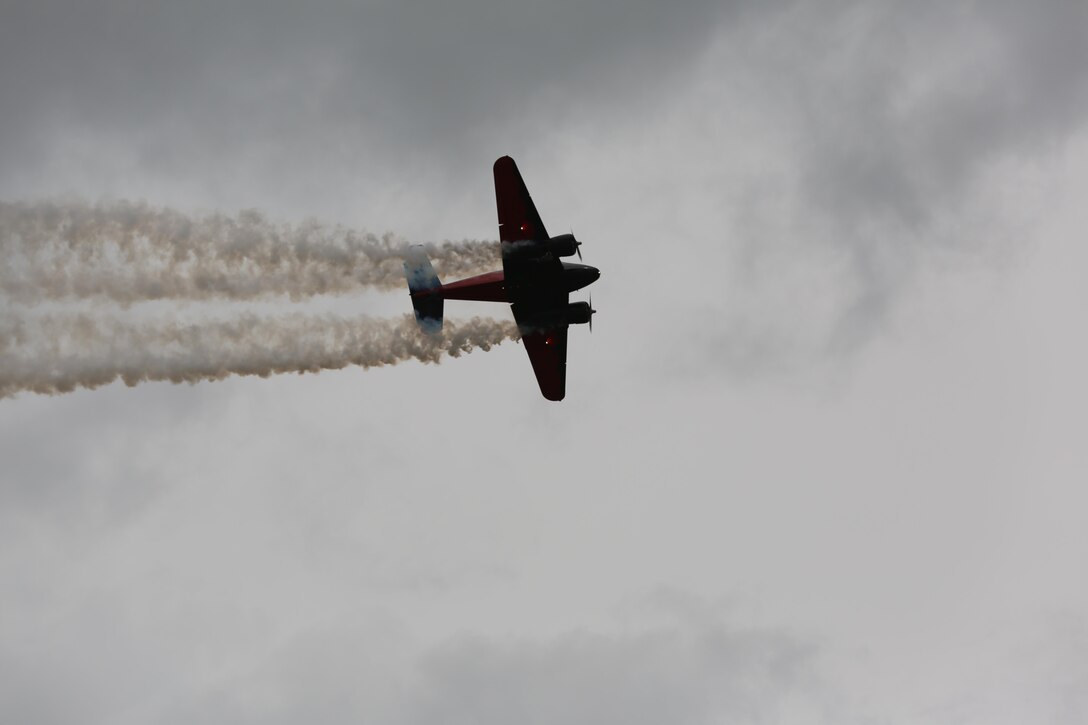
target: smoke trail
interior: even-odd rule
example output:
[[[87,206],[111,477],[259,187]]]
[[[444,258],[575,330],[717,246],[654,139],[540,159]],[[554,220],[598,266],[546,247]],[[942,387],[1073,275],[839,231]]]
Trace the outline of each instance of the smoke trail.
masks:
[[[257,211],[244,211],[233,217],[220,214],[193,217],[170,209],[123,201],[109,204],[47,202],[0,204],[0,291],[9,300],[27,305],[47,300],[100,297],[125,305],[153,299],[248,299],[281,294],[296,299],[318,294],[334,294],[355,291],[364,286],[390,289],[404,287],[402,263],[406,242],[312,221],[296,225],[270,222]],[[498,243],[466,240],[428,245],[428,252],[441,274],[458,277],[494,269],[499,263]]]
[[[413,359],[436,364],[447,354],[455,357],[478,348],[484,350],[519,335],[513,323],[479,318],[459,323],[447,320],[442,336],[422,336],[411,314],[397,319],[354,318],[295,314],[278,317],[239,316],[235,321],[197,324],[127,324],[115,319],[97,319],[84,315],[25,318],[0,322],[0,399],[22,391],[55,394],[102,386],[119,379],[131,386],[147,381],[194,382],[217,380],[233,375],[267,376],[287,372],[305,373],[356,365],[367,369]]]

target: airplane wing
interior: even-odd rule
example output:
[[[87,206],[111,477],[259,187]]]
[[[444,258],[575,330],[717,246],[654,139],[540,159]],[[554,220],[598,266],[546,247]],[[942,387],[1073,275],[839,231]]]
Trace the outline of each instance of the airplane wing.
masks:
[[[496,197],[505,282],[512,302],[522,301],[530,288],[557,286],[562,272],[562,262],[549,252],[539,254],[530,249],[534,244],[547,242],[549,237],[547,232],[514,160],[507,155],[498,159],[494,165]]]
[[[514,160],[507,155],[498,159],[494,165],[494,171],[500,238],[502,243],[522,241],[547,241],[549,237]]]
[[[554,401],[562,400],[565,395],[565,384],[568,325],[542,330],[534,330],[523,335],[522,340],[527,351],[542,394],[546,399]]]

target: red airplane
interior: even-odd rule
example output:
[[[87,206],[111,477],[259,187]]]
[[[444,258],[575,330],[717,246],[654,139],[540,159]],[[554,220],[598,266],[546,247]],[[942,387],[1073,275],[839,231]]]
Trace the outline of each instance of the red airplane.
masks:
[[[422,246],[414,246],[409,249],[404,266],[417,322],[425,333],[435,334],[441,331],[444,299],[509,302],[543,396],[549,400],[559,401],[565,397],[567,334],[569,324],[589,324],[595,311],[588,302],[569,303],[569,293],[587,286],[600,278],[599,270],[591,266],[560,261],[559,257],[580,256],[579,243],[572,234],[549,237],[514,160],[506,155],[495,162],[494,171],[503,269],[446,284],[440,282]]]

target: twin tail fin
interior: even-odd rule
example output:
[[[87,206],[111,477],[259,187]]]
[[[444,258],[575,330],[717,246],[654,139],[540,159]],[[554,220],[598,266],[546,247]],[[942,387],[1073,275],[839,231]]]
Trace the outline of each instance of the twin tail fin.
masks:
[[[425,334],[438,334],[442,331],[444,300],[440,292],[442,285],[426,253],[423,245],[414,245],[409,247],[405,257],[404,268],[417,322]]]

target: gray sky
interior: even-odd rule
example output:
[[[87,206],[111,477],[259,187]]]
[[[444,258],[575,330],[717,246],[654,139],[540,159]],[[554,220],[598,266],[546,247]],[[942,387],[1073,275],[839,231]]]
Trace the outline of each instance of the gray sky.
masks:
[[[524,351],[512,344],[441,363],[178,386],[156,384],[0,400],[0,719],[6,722],[749,723],[1081,723],[1088,719],[1088,502],[1083,412],[1088,404],[1084,227],[1088,226],[1088,11],[1082,3],[946,2],[491,2],[150,3],[117,1],[8,3],[0,14],[0,199],[142,199],[192,212],[254,208],[286,222],[314,218],[422,240],[497,237],[490,165],[501,154],[514,155],[552,233],[574,227],[588,263],[601,267],[594,334],[572,328],[567,400],[557,406],[539,398]],[[306,305],[392,315],[408,308],[402,294],[363,294]],[[508,315],[504,307],[449,303],[447,316]]]

